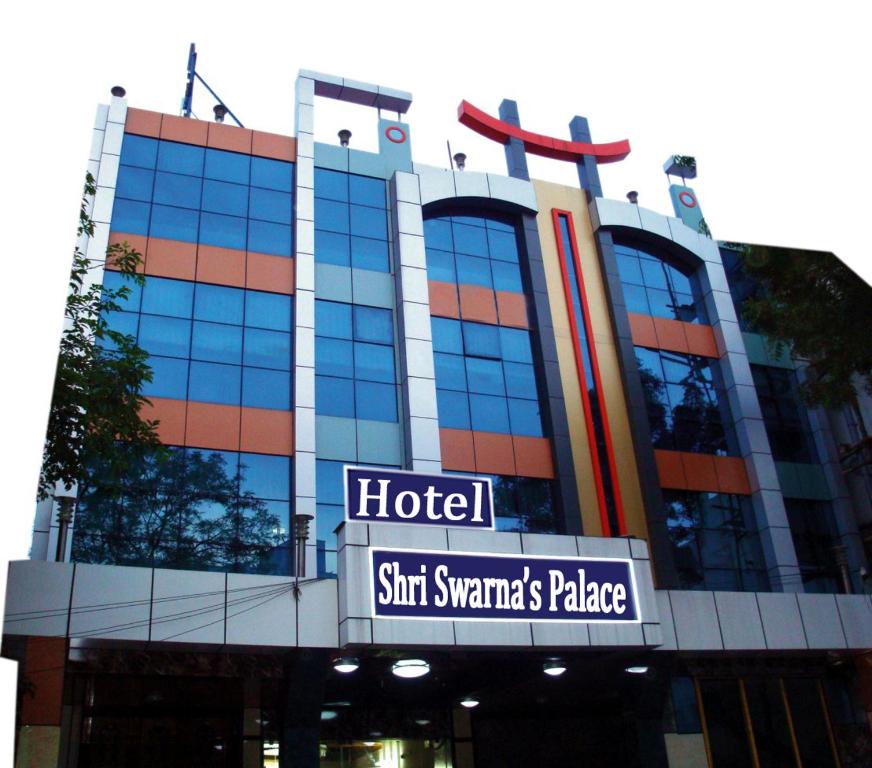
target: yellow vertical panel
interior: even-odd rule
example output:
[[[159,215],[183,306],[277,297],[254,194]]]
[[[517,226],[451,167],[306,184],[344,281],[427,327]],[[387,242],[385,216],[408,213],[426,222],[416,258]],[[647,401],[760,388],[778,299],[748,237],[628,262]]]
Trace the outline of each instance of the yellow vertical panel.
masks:
[[[621,492],[628,534],[647,539],[647,526],[630,428],[628,410],[608,308],[607,290],[600,267],[593,230],[583,190],[534,180],[539,210],[538,217],[552,317],[556,335],[560,330],[568,342],[566,363],[558,342],[558,352],[578,481],[588,493],[580,492],[585,530],[601,532],[590,457],[591,442],[586,433],[571,336],[551,210],[557,208],[572,213],[576,233],[579,257],[602,385],[601,396],[604,400],[615,456],[617,479]],[[578,474],[577,450],[584,452],[587,475]],[[570,392],[578,404],[577,410],[570,410]],[[595,525],[589,528],[588,517],[597,516]],[[574,429],[581,433],[577,438]]]
[[[587,434],[586,425],[576,367],[573,342],[555,234],[551,214],[553,208],[571,210],[570,206],[584,204],[580,194],[570,188],[545,182],[533,181],[539,209],[537,218],[553,327],[554,331],[563,392],[569,427],[572,454],[584,534],[591,536],[603,536],[599,512],[591,453],[594,438]]]

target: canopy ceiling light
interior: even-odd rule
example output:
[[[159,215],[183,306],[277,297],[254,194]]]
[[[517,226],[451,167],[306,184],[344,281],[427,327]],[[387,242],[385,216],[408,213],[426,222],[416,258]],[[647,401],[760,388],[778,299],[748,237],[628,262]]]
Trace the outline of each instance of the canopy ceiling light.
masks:
[[[323,721],[333,720],[338,716],[337,712],[333,710],[322,710],[319,718]]]
[[[427,675],[430,670],[430,665],[426,660],[418,659],[405,659],[397,661],[393,664],[391,670],[394,675],[401,678],[409,679],[418,678]]]
[[[566,664],[559,660],[550,660],[543,663],[543,672],[547,675],[554,677],[558,677],[566,672],[567,668]]]
[[[480,701],[476,697],[472,696],[465,696],[460,702],[461,706],[470,709],[475,707],[479,705]]]
[[[631,674],[640,675],[645,674],[649,671],[649,667],[645,665],[634,665],[626,667],[624,671]]]
[[[333,663],[334,670],[343,674],[348,674],[356,671],[359,667],[359,660],[354,657],[342,656],[344,657],[338,657]]]

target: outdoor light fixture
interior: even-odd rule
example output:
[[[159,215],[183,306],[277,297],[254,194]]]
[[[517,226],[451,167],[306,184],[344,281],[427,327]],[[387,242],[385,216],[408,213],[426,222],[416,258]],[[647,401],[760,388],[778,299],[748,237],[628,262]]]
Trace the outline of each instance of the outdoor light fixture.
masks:
[[[397,661],[393,664],[391,670],[394,675],[401,678],[411,679],[422,677],[429,673],[430,669],[430,665],[427,661],[420,659],[405,659]]]
[[[465,165],[467,157],[465,153],[459,152],[454,154],[453,158],[458,170],[462,171],[465,169]]]
[[[364,741],[363,744],[366,747],[370,748],[375,746],[377,742],[371,741]]]
[[[333,663],[334,670],[343,674],[348,674],[356,671],[359,667],[359,659],[352,657],[338,657]]]
[[[566,672],[567,668],[564,662],[557,660],[552,660],[544,662],[543,666],[543,672],[547,675],[554,677],[558,677]]]
[[[215,122],[219,123],[223,123],[225,117],[228,112],[227,107],[223,104],[219,103],[214,106],[213,110]]]
[[[471,709],[479,705],[480,701],[473,696],[466,696],[460,700],[460,705],[466,708]]]
[[[631,204],[638,205],[638,192],[634,190],[627,192],[626,196],[628,200]]]
[[[416,719],[414,722],[418,725],[423,727],[428,725],[432,722],[428,719],[424,718],[419,718],[421,719]]]
[[[126,90],[121,86],[116,85],[111,88],[111,95],[117,97],[124,97],[126,94]]]
[[[346,149],[349,145],[350,139],[352,135],[351,131],[347,129],[341,129],[337,135],[340,141],[340,145]]]
[[[649,667],[644,665],[632,665],[625,668],[625,672],[631,674],[640,675],[645,674],[649,671]]]

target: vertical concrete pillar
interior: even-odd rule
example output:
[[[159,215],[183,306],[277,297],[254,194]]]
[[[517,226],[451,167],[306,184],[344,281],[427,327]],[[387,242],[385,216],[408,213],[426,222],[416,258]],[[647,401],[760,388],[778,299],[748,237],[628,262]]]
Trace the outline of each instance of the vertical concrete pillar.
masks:
[[[390,181],[389,190],[392,213],[391,217],[392,237],[396,259],[395,278],[401,386],[403,397],[403,423],[405,434],[405,469],[438,473],[442,470],[430,316],[430,310],[419,178],[417,174],[396,171]]]
[[[295,179],[295,246],[294,379],[294,514],[307,514],[312,516],[307,543],[306,578],[314,578],[317,573],[316,537],[316,484],[315,369],[315,346],[314,329],[315,321],[314,188],[314,106],[315,84],[313,79],[300,75],[296,83],[295,121],[297,149]]]
[[[530,179],[524,145],[521,140],[511,137],[504,148],[509,176],[529,181]],[[499,118],[512,126],[520,127],[520,121],[517,104],[514,100],[503,99],[499,107]]]
[[[459,706],[455,706],[452,711],[453,737],[453,768],[471,768],[475,766],[471,717],[469,710]]]

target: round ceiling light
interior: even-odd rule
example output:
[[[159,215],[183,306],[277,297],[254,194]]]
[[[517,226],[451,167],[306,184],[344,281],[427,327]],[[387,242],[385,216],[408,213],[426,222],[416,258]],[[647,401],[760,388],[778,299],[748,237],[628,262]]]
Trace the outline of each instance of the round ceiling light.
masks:
[[[348,674],[356,671],[359,667],[359,659],[352,657],[339,657],[334,661],[333,666],[334,670],[343,674]]]
[[[393,664],[391,670],[394,675],[401,678],[412,679],[422,677],[428,674],[430,670],[430,665],[426,660],[418,659],[405,659],[397,661]]]
[[[461,706],[470,709],[475,707],[479,705],[480,701],[473,696],[465,696],[460,702]]]
[[[331,710],[322,710],[319,718],[323,721],[333,720],[338,716],[338,712]]]
[[[649,671],[649,667],[644,665],[634,665],[626,667],[624,671],[631,674],[640,675],[645,674]]]
[[[547,675],[554,677],[558,677],[566,672],[567,668],[564,662],[557,660],[552,660],[544,662],[543,666],[543,672]]]

